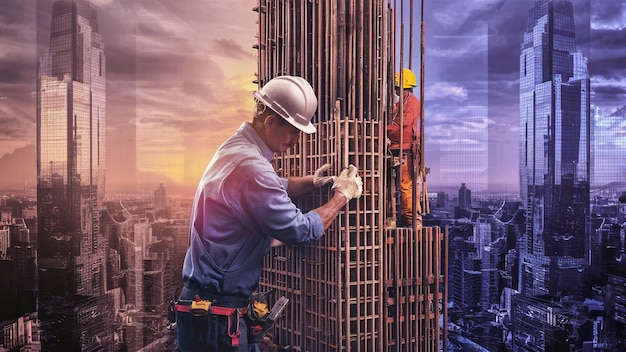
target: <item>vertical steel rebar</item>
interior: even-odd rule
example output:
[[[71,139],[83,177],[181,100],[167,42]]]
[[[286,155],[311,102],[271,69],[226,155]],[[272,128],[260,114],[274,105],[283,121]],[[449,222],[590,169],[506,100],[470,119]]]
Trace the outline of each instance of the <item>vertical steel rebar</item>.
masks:
[[[396,0],[371,0],[362,2],[322,0],[294,0],[289,2],[274,0],[259,0],[256,10],[259,14],[258,44],[259,62],[256,82],[261,86],[274,76],[282,74],[300,75],[310,81],[318,96],[319,108],[314,121],[319,131],[312,136],[305,136],[294,150],[275,158],[275,166],[280,176],[300,176],[309,174],[323,163],[330,162],[337,173],[350,163],[357,165],[364,183],[363,197],[350,202],[319,241],[305,247],[282,246],[272,249],[266,261],[260,283],[260,290],[274,289],[277,297],[284,295],[290,298],[289,308],[274,330],[275,343],[300,350],[391,351],[417,350],[429,352],[439,350],[438,312],[430,312],[427,308],[441,300],[437,285],[441,282],[441,249],[436,241],[441,241],[439,229],[384,228],[385,202],[394,186],[387,184],[385,177],[390,167],[385,152],[386,123],[391,116],[394,99],[393,82],[397,50],[400,56],[400,68],[404,67],[404,5]],[[296,202],[303,209],[315,208],[328,199],[331,191],[324,190]],[[409,47],[409,69],[412,65],[413,4],[411,0]],[[397,110],[403,110],[403,93]],[[423,71],[419,76],[423,93]],[[423,126],[419,136],[423,142]]]

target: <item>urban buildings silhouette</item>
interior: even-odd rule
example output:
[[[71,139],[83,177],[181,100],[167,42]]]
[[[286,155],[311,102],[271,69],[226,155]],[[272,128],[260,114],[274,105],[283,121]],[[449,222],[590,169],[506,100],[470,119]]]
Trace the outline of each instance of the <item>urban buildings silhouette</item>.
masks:
[[[578,298],[566,297],[576,290],[562,289],[560,295],[522,294],[522,282],[530,285],[531,267],[549,261],[564,274],[580,275],[563,265],[568,255],[537,255],[539,242],[523,237],[533,220],[517,194],[486,194],[459,170],[454,179],[470,197],[462,200],[451,190],[451,200],[442,192],[431,203],[431,214],[424,220],[427,227],[448,227],[449,277],[448,281],[449,337],[448,350],[548,350],[558,342],[579,349],[623,351],[626,319],[624,238],[625,204],[616,201],[626,188],[623,183],[624,137],[619,134],[625,114],[623,110],[608,114],[595,113],[589,123],[591,189],[583,245],[570,253],[585,251]],[[322,65],[327,57],[306,56],[321,45],[331,53],[339,53],[331,45],[336,38],[324,36],[326,42],[313,45],[308,41],[317,27],[303,15],[314,8],[320,16],[327,13],[312,5],[277,9],[264,2],[265,10],[306,23],[307,31],[297,31],[294,22],[284,36],[267,34],[266,72],[258,76],[261,84],[276,73],[268,62],[282,63],[289,72],[311,74],[321,95],[328,96],[332,90],[345,92],[336,118],[334,102],[328,98],[318,120],[319,140],[304,140],[294,152],[277,161],[277,169],[286,175],[303,173],[328,160],[340,168],[344,158],[371,166],[366,185],[369,191],[354,210],[349,208],[325,241],[304,250],[280,249],[270,255],[262,286],[293,298],[273,335],[276,343],[308,346],[313,351],[317,345],[340,346],[343,336],[352,349],[378,347],[396,349],[392,343],[413,344],[404,337],[422,333],[403,317],[412,316],[411,309],[422,309],[411,301],[425,286],[413,286],[415,273],[401,272],[397,277],[389,274],[402,254],[412,251],[411,242],[395,242],[396,238],[411,238],[409,229],[380,229],[378,208],[384,209],[382,182],[377,140],[375,119],[350,118],[358,108],[372,116],[381,106],[372,99],[365,109],[361,103],[370,97],[353,92],[349,81],[343,80],[342,87],[325,84],[331,73],[348,78],[349,56],[335,62],[330,71]],[[168,183],[146,196],[126,195],[98,205],[100,237],[97,244],[106,248],[106,267],[99,269],[105,282],[104,295],[79,296],[76,302],[59,294],[55,318],[77,314],[75,332],[81,331],[85,349],[116,350],[171,349],[171,341],[155,345],[160,335],[169,337],[164,304],[177,284],[187,238],[187,203],[173,206]],[[26,345],[36,351],[39,337],[34,291],[37,228],[33,223],[34,203],[9,197],[0,202],[0,275],[2,348],[11,349]],[[537,121],[548,110],[554,123],[534,135],[536,141],[544,141],[546,147],[531,145],[531,149],[545,148],[545,153],[529,153],[526,157],[548,159],[548,150],[566,149],[557,145],[557,117],[573,132],[574,111],[568,102],[582,98],[583,79],[572,83],[564,76],[585,76],[567,72],[557,84],[555,80],[527,84],[534,92]],[[546,24],[545,31],[533,28],[534,38],[541,37],[547,49],[534,45],[533,54],[550,52],[550,33],[555,34],[554,43],[571,43],[570,30],[552,29],[548,24],[559,20],[574,21],[560,10],[543,20],[540,12],[566,3],[539,1],[530,20]],[[86,83],[46,76],[48,102],[72,106],[74,99],[67,87]],[[58,323],[41,311],[45,349],[58,338],[51,329]],[[82,315],[94,300],[99,302],[99,319],[107,321],[106,329]],[[357,84],[367,83],[380,94],[385,86],[372,79],[377,62],[364,61],[371,70]],[[557,65],[562,71],[574,71],[575,54],[571,58],[562,51],[553,62],[570,62]],[[359,41],[376,31],[372,28],[351,45],[358,55],[376,50]],[[54,255],[47,247],[41,262],[54,272],[62,272],[61,266],[50,264]],[[549,55],[543,55],[527,67],[529,73],[549,61]],[[310,47],[295,53],[285,48],[289,43],[299,41]],[[527,195],[536,210],[548,208],[549,202]],[[562,92],[539,103],[550,88]],[[524,185],[534,193],[543,187],[544,199],[549,199],[545,184],[537,188]],[[314,197],[300,200],[306,208],[319,200]],[[350,133],[334,134],[336,122],[340,131],[358,131],[353,139]],[[370,312],[384,307],[387,319]],[[42,63],[55,57],[51,46]],[[59,33],[54,40],[60,42],[71,32]],[[527,260],[525,270],[519,269],[521,255]],[[394,283],[407,284],[396,291]],[[571,153],[561,160],[575,160]],[[63,133],[60,127],[47,132]],[[68,50],[59,55],[72,58]],[[86,144],[82,136],[75,145]],[[67,98],[54,98],[53,91]],[[553,171],[567,180],[566,173]],[[550,98],[556,107],[547,108]],[[282,23],[276,17],[267,22]],[[557,107],[566,110],[559,117]],[[380,237],[368,237],[382,230]],[[553,205],[556,214],[563,208]],[[584,206],[577,205],[571,209],[578,211]],[[60,283],[63,275],[53,276]],[[568,153],[581,148],[566,148]],[[92,277],[86,282],[99,282]]]

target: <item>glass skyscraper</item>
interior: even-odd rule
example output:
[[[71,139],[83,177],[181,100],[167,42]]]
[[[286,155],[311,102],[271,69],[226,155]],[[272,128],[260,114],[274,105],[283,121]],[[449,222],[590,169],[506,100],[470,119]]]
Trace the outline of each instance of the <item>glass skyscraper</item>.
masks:
[[[42,346],[44,350],[84,351],[101,349],[104,342],[105,311],[101,306],[105,291],[106,263],[106,241],[99,231],[99,209],[104,196],[105,154],[105,80],[106,76],[104,46],[98,27],[96,11],[84,0],[56,1],[53,5],[49,51],[40,58],[37,91],[37,171],[39,294],[39,314],[42,330]]]
[[[585,223],[588,216],[589,202],[590,167],[590,88],[586,59],[576,50],[575,41],[573,6],[569,0],[538,0],[530,11],[527,30],[524,36],[520,59],[520,192],[526,212],[526,241],[522,253],[520,290],[527,295],[549,294],[558,296],[573,292],[571,286],[578,284],[566,279],[569,271],[578,272],[585,266]]]
[[[587,265],[586,250],[587,245],[586,222],[589,216],[590,159],[591,128],[590,121],[590,84],[586,59],[576,50],[573,3],[568,0],[537,0],[530,11],[520,55],[520,191],[526,217],[526,228],[520,250],[519,280],[520,304],[525,305],[520,311],[527,315],[532,307],[556,316],[557,308],[544,302],[557,302],[564,297],[581,298],[584,286],[584,276]],[[559,338],[545,335],[561,329],[557,324],[537,313],[532,323],[520,323],[517,327],[526,327],[528,331],[517,331],[516,338],[527,344],[531,341],[541,350],[552,350],[559,347]],[[545,336],[534,336],[538,331]],[[522,315],[520,321],[529,318]]]

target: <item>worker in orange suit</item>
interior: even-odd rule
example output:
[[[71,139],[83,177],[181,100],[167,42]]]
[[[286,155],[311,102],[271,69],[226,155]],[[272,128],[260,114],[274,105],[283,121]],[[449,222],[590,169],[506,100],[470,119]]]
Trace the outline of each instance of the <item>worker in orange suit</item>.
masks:
[[[388,147],[400,161],[399,170],[396,175],[400,174],[400,212],[401,216],[397,221],[397,226],[404,227],[412,227],[413,217],[412,201],[413,197],[413,162],[419,162],[420,155],[419,136],[420,101],[413,93],[413,89],[416,85],[416,75],[409,69],[403,68],[402,73],[402,86],[400,82],[400,71],[395,76],[395,91],[398,96],[402,95],[403,98],[394,104],[392,119],[387,126]],[[422,221],[421,216],[420,192],[418,186],[417,190],[416,215],[417,229],[421,228]],[[402,102],[402,119],[400,115],[400,101]]]

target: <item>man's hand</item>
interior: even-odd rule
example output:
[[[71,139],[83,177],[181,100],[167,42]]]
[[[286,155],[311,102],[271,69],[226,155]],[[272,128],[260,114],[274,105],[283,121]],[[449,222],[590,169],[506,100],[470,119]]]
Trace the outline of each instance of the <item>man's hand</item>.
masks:
[[[323,176],[324,173],[330,168],[331,168],[331,164],[328,163],[323,165],[315,171],[314,176],[313,183],[315,188],[321,188],[321,187],[330,183],[333,183],[337,177],[335,176]]]
[[[358,170],[355,166],[351,164],[348,168],[344,169],[336,179],[334,182],[332,189],[342,193],[348,200],[359,198],[361,196],[363,184],[360,176],[358,176]]]

